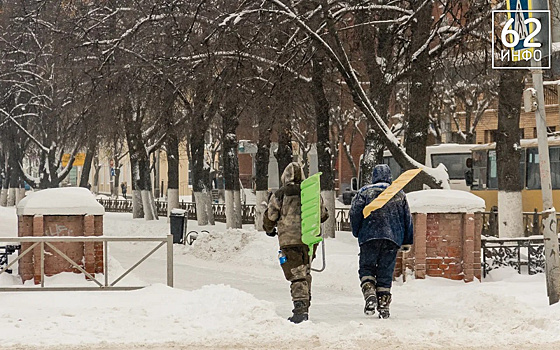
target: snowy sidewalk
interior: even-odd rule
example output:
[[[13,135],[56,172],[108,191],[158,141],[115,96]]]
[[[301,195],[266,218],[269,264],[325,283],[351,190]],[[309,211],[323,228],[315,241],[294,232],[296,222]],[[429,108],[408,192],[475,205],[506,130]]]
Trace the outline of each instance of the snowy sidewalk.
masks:
[[[150,286],[140,290],[129,292],[48,292],[0,293],[0,328],[3,348],[17,349],[169,349],[264,348],[269,349],[302,348],[325,349],[329,348],[406,349],[557,349],[560,342],[560,307],[547,305],[544,275],[522,276],[509,269],[493,271],[483,283],[465,283],[435,278],[394,283],[391,317],[388,321],[365,317],[362,312],[363,303],[357,279],[358,246],[349,232],[338,232],[338,238],[327,240],[327,268],[325,272],[314,274],[310,322],[295,326],[287,321],[291,308],[288,283],[284,279],[276,259],[277,241],[250,229],[226,231],[222,223],[213,227],[205,227],[211,234],[201,236],[193,246],[175,245],[175,289],[165,286],[165,258],[163,250],[136,269],[130,279]],[[105,234],[116,236],[156,236],[168,234],[168,225],[164,218],[158,221],[132,220],[130,214],[107,213],[105,217]],[[114,279],[116,270],[126,269],[153,246],[147,243],[120,244],[108,248],[112,261],[110,275]],[[0,236],[17,236],[17,222],[14,208],[0,208]],[[52,277],[47,283],[85,283],[81,275]],[[0,275],[0,286],[16,284],[18,280],[9,275]],[[188,230],[198,229],[190,220]]]

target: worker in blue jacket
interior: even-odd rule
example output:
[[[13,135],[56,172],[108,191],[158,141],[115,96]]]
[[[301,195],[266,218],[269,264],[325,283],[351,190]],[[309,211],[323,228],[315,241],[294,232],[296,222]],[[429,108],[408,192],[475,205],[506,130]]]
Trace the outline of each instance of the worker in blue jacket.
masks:
[[[373,315],[377,306],[380,318],[389,318],[389,305],[391,301],[391,289],[394,269],[398,250],[409,251],[413,242],[413,228],[412,219],[404,191],[400,191],[381,208],[373,212],[364,219],[363,214],[363,208],[380,195],[393,182],[389,166],[385,164],[375,166],[372,176],[372,183],[362,187],[352,201],[351,208],[349,213],[353,235],[358,238],[360,248],[359,261],[359,274],[362,292],[365,300],[364,314]]]

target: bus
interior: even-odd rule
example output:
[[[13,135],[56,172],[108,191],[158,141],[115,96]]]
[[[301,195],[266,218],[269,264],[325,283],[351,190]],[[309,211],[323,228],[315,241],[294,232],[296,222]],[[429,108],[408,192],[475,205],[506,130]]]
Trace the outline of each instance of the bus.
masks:
[[[467,159],[471,158],[471,149],[477,144],[462,144],[451,143],[428,146],[426,149],[426,154],[425,165],[429,167],[436,167],[442,162],[447,169],[450,180],[450,185],[451,189],[469,191],[470,187],[466,183],[465,178],[465,174],[468,169],[467,164]],[[394,159],[389,151],[384,151],[384,164],[389,164],[394,180],[402,173],[402,169]]]
[[[498,185],[495,143],[478,145],[472,148],[473,170],[473,183],[471,187],[471,192],[485,200],[487,211],[498,205],[497,194]],[[519,166],[520,176],[522,184],[522,199],[524,212],[532,212],[536,209],[542,212],[542,196],[540,184],[540,176],[538,146],[537,139],[523,139],[520,143],[521,160]],[[553,136],[548,138],[553,196],[554,205],[557,209],[560,205],[560,136]]]

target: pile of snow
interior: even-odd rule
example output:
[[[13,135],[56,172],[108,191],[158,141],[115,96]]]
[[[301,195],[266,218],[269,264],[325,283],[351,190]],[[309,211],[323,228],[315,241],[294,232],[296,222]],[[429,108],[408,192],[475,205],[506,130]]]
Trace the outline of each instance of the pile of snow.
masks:
[[[257,233],[257,231],[252,231],[240,229],[229,229],[225,232],[212,229],[211,228],[209,233],[202,233],[200,232],[190,251],[191,254],[199,259],[223,262],[230,260],[234,260],[238,258],[249,243],[250,241],[254,240]]]
[[[475,195],[465,191],[455,190],[434,189],[432,190],[426,190],[411,192],[407,194],[407,199],[412,213],[469,213],[485,211],[485,201],[481,198]]]
[[[105,211],[103,206],[97,202],[91,192],[85,188],[72,187],[60,188],[47,189],[33,192],[18,203],[17,210],[17,215],[103,215]]]

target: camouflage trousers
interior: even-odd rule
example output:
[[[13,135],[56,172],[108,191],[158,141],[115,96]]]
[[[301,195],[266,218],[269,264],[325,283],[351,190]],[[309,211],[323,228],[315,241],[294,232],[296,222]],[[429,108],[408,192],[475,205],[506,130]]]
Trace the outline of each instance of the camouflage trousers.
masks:
[[[286,279],[291,282],[291,296],[293,301],[302,301],[306,304],[305,308],[308,309],[311,297],[311,286],[312,278],[310,272],[310,265],[309,248],[305,245],[300,245],[281,248],[287,258],[286,262],[281,265]],[[316,250],[316,245],[314,250]]]

